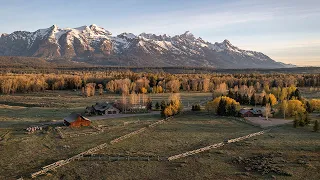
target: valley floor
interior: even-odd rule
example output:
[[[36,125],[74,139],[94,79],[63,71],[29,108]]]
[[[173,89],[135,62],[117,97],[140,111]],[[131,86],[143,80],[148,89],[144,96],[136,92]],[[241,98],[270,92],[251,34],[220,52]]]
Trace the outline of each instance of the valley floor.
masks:
[[[187,112],[176,117],[163,124],[160,124],[143,132],[97,152],[95,153],[102,157],[141,157],[141,160],[117,160],[84,158],[80,161],[74,161],[46,175],[37,177],[37,179],[149,179],[267,179],[271,178],[284,179],[320,179],[320,133],[312,132],[312,125],[301,128],[293,128],[291,123],[273,128],[268,133],[236,143],[226,145],[222,147],[173,161],[164,161],[163,158],[199,148],[262,130],[262,128],[239,121],[234,118],[213,116],[204,112]],[[27,135],[24,129],[30,125],[41,122],[49,122],[60,119],[72,111],[81,111],[88,104],[92,104],[101,99],[107,99],[120,98],[116,96],[106,95],[102,97],[83,98],[75,92],[47,92],[36,95],[32,94],[25,96],[19,95],[1,96],[2,105],[0,109],[0,155],[0,179],[15,179],[21,177],[29,180],[30,174],[39,170],[44,166],[60,160],[65,159],[103,143],[109,142],[116,138],[149,125],[161,119],[160,115],[154,114],[140,116],[116,118],[92,121],[93,126],[105,128],[105,131],[90,135],[83,135],[98,131],[90,126],[77,129],[64,128],[60,130],[66,137],[62,139],[57,131],[51,126],[42,131]],[[185,105],[210,97],[210,93],[181,93],[182,99]],[[152,95],[153,102],[168,98],[168,94]],[[49,107],[36,106],[41,101],[52,105]],[[33,104],[34,107],[27,107],[26,104]],[[144,158],[149,156],[152,160],[148,161]],[[312,120],[319,119],[316,115]],[[157,157],[161,158],[158,162]]]

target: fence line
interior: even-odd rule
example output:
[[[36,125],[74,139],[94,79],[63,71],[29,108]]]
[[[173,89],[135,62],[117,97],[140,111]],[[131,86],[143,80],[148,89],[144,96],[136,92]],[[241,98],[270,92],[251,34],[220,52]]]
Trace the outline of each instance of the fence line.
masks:
[[[104,129],[104,128],[99,127],[92,125],[91,126],[92,128],[98,131],[102,131],[103,133]]]
[[[60,127],[56,127],[55,129],[56,129],[58,133],[62,140],[63,139],[65,138],[63,134],[60,129]]]
[[[42,170],[39,171],[31,174],[31,177],[34,178],[40,175],[44,174],[57,168],[67,164],[71,162],[72,161],[77,160],[84,156],[86,154],[90,154],[95,152],[108,146],[108,143],[104,143],[102,144],[97,146],[81,153],[74,156],[65,160],[60,160],[56,162],[43,167]]]
[[[2,141],[7,134],[9,134],[10,131],[9,130],[7,131],[1,135],[0,136],[0,141]]]
[[[45,174],[49,171],[55,170],[56,169],[71,162],[71,161],[78,160],[87,154],[92,154],[95,152],[105,148],[109,145],[108,143],[104,143],[102,144],[97,146],[81,153],[74,156],[65,160],[60,160],[56,162],[43,167],[42,170],[39,171],[31,174],[31,177],[34,178],[40,175]],[[164,123],[169,120],[173,118],[173,116],[163,119],[149,125],[148,126],[135,131],[110,141],[110,144],[114,144],[126,139],[134,135],[139,134],[143,132],[148,128],[151,128],[156,126],[156,125]],[[62,133],[59,128],[56,128],[61,138],[65,138],[64,137]]]
[[[97,146],[81,153],[74,156],[65,160],[60,160],[56,162],[43,167],[42,170],[39,171],[31,174],[31,177],[34,178],[40,175],[45,174],[49,171],[55,170],[56,169],[73,161],[78,160],[83,157],[83,156],[88,154],[92,154],[102,149],[106,148],[109,144],[109,143],[104,143],[102,144]],[[110,144],[114,144],[126,139],[134,135],[139,134],[143,132],[148,128],[150,128],[154,127],[158,124],[165,123],[163,122],[167,121],[173,117],[169,117],[158,121],[152,124],[151,124],[147,127],[141,128],[128,134],[122,136],[111,141],[110,142]],[[58,133],[60,129],[58,127],[57,129]]]
[[[123,122],[123,124],[124,126],[132,124],[147,124],[151,122],[154,122],[154,120],[140,120],[136,121],[129,121]]]
[[[251,137],[261,135],[270,130],[271,129],[267,130],[266,130],[254,133],[244,136],[232,139],[227,140],[226,142],[222,142],[211,145],[205,147],[190,151],[176,155],[170,156],[168,159],[168,161],[170,161],[178,159],[189,156],[206,151],[208,151],[208,150],[224,146],[226,144],[237,142],[242,140],[247,139]]]
[[[101,133],[104,131],[99,131],[97,132],[87,132],[72,134],[65,134],[66,137],[71,137],[69,138],[82,136],[92,135],[96,135]]]
[[[42,170],[39,171],[30,175],[32,176],[30,177],[34,178],[38,176],[46,173],[71,162],[72,161],[79,160],[85,156],[83,155],[93,154],[93,153],[105,148],[109,145],[108,143],[104,143],[81,153],[74,156],[65,160],[61,160],[43,167]],[[167,160],[170,161],[178,159],[196,154],[216,148],[224,146],[226,144],[237,142],[252,137],[256,136],[261,135],[270,130],[269,128],[268,130],[266,130],[254,133],[244,136],[228,140],[228,141],[224,143],[224,142],[219,143],[208,146],[194,150],[190,151],[180,154],[168,157]],[[129,134],[136,134],[142,132],[147,128],[142,128]],[[119,141],[115,141],[114,143],[116,143],[124,139],[129,138],[125,136],[121,136]],[[121,138],[122,137],[126,137],[127,138]],[[145,129],[143,131],[141,129]],[[130,137],[133,135],[129,136]]]
[[[91,154],[85,156],[78,160],[81,161],[94,161],[98,160],[103,161],[168,161],[168,157],[162,156],[129,156],[111,155],[105,155],[95,154]]]
[[[110,140],[110,144],[114,144],[126,139],[130,138],[130,137],[135,135],[138,134],[139,134],[145,131],[146,130],[145,126],[144,128],[141,128],[135,131],[128,134],[122,136],[111,141]]]

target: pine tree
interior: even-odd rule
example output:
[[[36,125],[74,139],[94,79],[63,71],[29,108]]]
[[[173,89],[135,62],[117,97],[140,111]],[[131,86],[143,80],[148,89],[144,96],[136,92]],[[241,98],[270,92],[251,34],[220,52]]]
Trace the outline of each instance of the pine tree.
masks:
[[[159,102],[156,102],[155,107],[157,110],[161,107],[160,106]]]
[[[234,99],[235,97],[233,96],[235,96],[233,92],[230,90],[229,89],[227,96]]]
[[[244,98],[243,97],[239,92],[238,97],[238,102],[240,102],[240,104],[244,104],[244,100],[243,102]]]
[[[254,106],[256,104],[255,99],[255,95],[254,93],[251,97],[250,101],[250,105]]]
[[[223,100],[221,97],[217,108],[217,113],[218,115],[222,115],[222,112]]]
[[[298,124],[298,120],[296,115],[293,122],[293,127],[296,128],[297,128]]]
[[[226,113],[230,116],[236,116],[237,114],[236,107],[234,103],[232,103],[228,108],[228,112]]]
[[[161,101],[161,106],[160,104],[161,110],[164,110],[166,106],[166,103],[163,99],[163,101]]]
[[[161,117],[165,117],[164,109],[161,109],[161,114],[160,112],[161,116]]]
[[[226,114],[226,101],[221,98],[221,99],[218,106],[217,113],[217,114],[221,116],[225,116]]]
[[[315,132],[319,131],[319,123],[317,119],[314,124],[313,131],[314,129],[314,133]]]
[[[227,102],[224,100],[223,100],[222,113],[223,116],[227,115]]]
[[[272,101],[270,97],[269,96],[267,103],[270,103],[268,104],[272,105]]]
[[[243,104],[249,104],[250,103],[250,99],[249,99],[248,95],[244,95],[243,98]]]
[[[310,119],[309,114],[310,113],[306,112],[304,121],[306,125],[310,124]]]
[[[299,126],[304,127],[305,125],[305,123],[304,119],[303,114],[299,113]]]
[[[198,104],[194,105],[192,105],[192,111],[200,111],[201,109],[200,105]]]
[[[301,100],[301,95],[299,89],[297,88],[294,93],[294,96],[299,100]]]
[[[152,110],[152,102],[150,98],[148,98],[146,105],[147,110]]]
[[[310,103],[309,102],[308,100],[306,103],[306,110],[309,114],[310,113],[313,111]]]

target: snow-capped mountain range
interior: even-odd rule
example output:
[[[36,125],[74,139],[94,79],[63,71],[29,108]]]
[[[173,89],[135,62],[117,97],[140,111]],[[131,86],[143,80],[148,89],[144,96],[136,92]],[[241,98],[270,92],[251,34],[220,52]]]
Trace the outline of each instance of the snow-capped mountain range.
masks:
[[[129,66],[201,66],[221,68],[276,68],[291,67],[293,66],[275,61],[262,53],[258,52],[240,49],[234,46],[227,40],[220,43],[211,43],[200,38],[196,38],[193,34],[188,31],[183,34],[174,36],[149,34],[145,33],[138,35],[130,33],[124,33],[114,36],[108,31],[94,24],[89,26],[84,26],[76,28],[60,28],[54,25],[46,29],[40,29],[34,32],[20,31],[16,31],[10,34],[0,34],[0,56],[19,56],[42,57],[49,60],[56,59],[62,59],[85,62],[91,64],[106,65]]]

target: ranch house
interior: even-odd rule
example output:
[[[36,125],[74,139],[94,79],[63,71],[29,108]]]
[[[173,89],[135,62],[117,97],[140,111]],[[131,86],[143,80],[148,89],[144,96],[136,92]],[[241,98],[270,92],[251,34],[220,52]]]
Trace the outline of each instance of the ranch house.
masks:
[[[107,102],[103,102],[105,103],[97,103],[91,107],[87,107],[86,110],[86,114],[91,115],[102,115],[119,114],[120,112],[121,111],[112,104]]]

